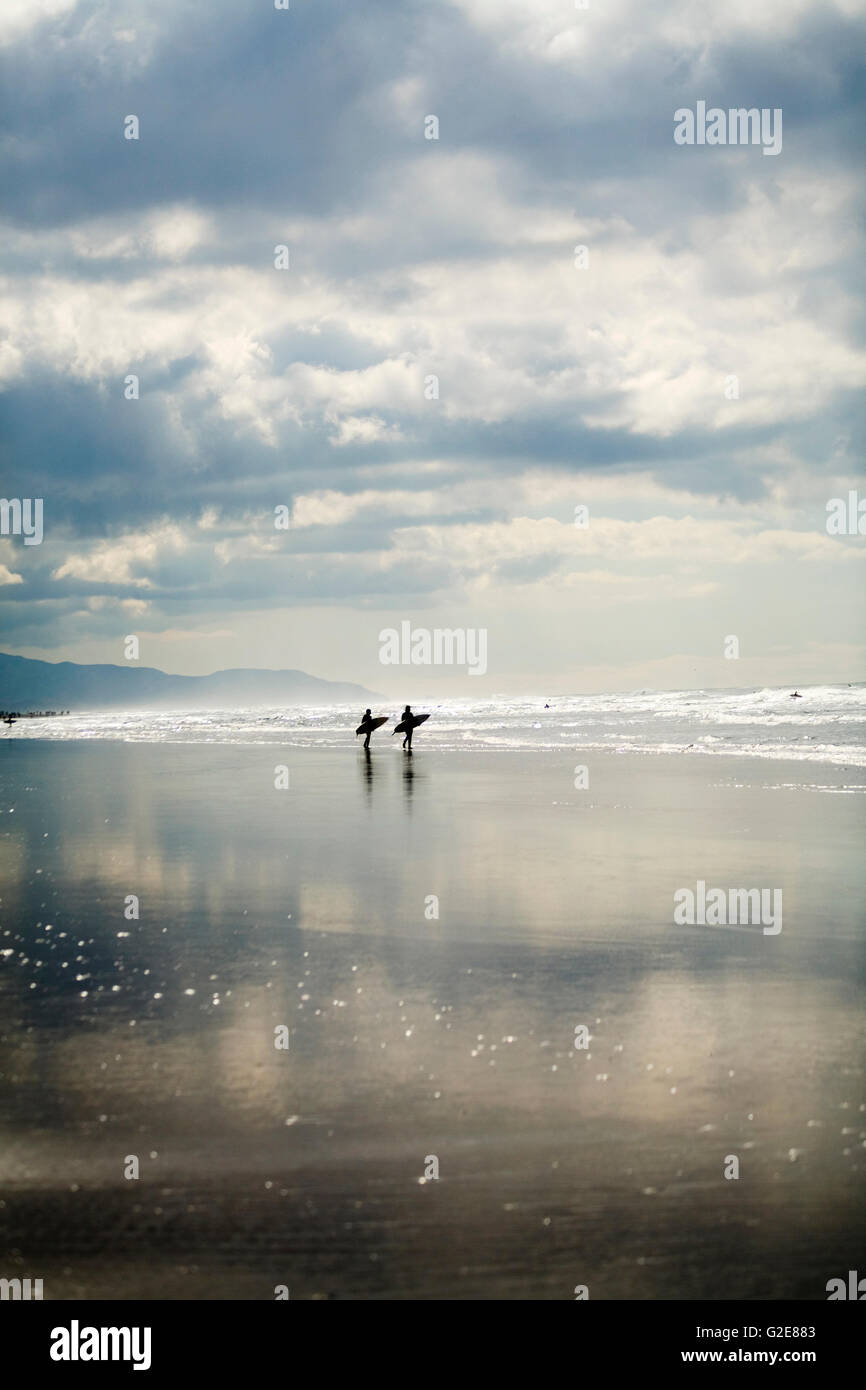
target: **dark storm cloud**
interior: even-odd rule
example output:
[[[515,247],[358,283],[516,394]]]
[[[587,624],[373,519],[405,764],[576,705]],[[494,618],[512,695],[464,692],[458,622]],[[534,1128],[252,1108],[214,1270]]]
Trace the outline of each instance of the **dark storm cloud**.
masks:
[[[800,30],[786,35],[732,32],[685,54],[649,30],[645,43],[607,52],[605,65],[576,84],[572,69],[528,60],[525,52],[502,51],[451,5],[408,6],[379,4],[296,4],[290,15],[231,3],[164,10],[152,60],[138,71],[137,45],[116,43],[97,56],[84,37],[97,6],[81,3],[67,19],[39,27],[30,39],[0,53],[0,70],[8,96],[6,214],[37,228],[184,199],[231,217],[240,205],[332,215],[367,206],[371,181],[385,187],[391,170],[418,156],[424,106],[398,117],[386,93],[391,85],[419,75],[443,124],[440,145],[420,150],[434,159],[441,148],[498,152],[510,162],[517,191],[536,196],[548,188],[573,188],[574,201],[585,214],[609,211],[607,179],[623,179],[620,196],[638,195],[626,212],[648,228],[670,219],[671,199],[699,202],[703,209],[737,200],[746,161],[761,156],[751,149],[734,168],[681,154],[670,139],[673,108],[704,97],[712,104],[784,107],[787,141],[809,140],[812,155],[833,163],[847,160],[858,137],[866,18],[830,13],[806,15]],[[646,200],[640,193],[641,175],[665,178],[665,196]],[[140,142],[122,140],[122,121],[131,112],[143,122]]]

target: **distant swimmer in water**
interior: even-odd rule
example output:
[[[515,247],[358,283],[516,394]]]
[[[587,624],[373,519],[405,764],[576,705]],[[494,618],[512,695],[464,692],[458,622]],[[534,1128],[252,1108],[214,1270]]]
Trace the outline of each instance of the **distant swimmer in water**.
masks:
[[[363,746],[365,750],[369,750],[371,733],[387,721],[387,716],[378,717],[374,718],[369,707],[365,712],[360,724],[356,730],[356,738],[359,734],[364,733],[365,737]]]
[[[796,691],[791,694],[790,698],[802,698],[798,691],[794,690]]]

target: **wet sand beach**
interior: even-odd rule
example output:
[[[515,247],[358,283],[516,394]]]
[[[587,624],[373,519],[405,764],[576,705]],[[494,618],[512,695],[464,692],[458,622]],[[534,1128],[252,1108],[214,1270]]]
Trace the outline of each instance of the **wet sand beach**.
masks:
[[[359,749],[5,740],[2,753],[0,972],[0,1246],[4,1272],[44,1278],[45,1298],[271,1299],[281,1283],[298,1299],[572,1299],[577,1284],[599,1299],[826,1299],[825,1283],[862,1263],[866,1117],[862,1024],[863,934],[863,770],[733,758],[424,749],[420,734],[411,760],[385,740],[367,759]],[[783,931],[673,925],[673,894],[695,884],[782,889]],[[589,787],[574,789],[575,763],[589,766]],[[276,767],[288,767],[289,788],[275,789]],[[278,1028],[288,1028],[289,1049],[274,1048]],[[732,1155],[740,1177],[723,1176]],[[123,1177],[135,1156],[140,1177]]]

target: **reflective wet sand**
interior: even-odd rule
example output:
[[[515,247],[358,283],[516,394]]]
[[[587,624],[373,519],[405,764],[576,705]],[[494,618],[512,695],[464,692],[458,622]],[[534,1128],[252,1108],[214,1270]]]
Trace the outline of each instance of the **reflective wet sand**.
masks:
[[[574,790],[574,755],[374,751],[72,743],[7,742],[2,747],[0,975],[0,1274],[43,1277],[46,1298],[271,1298],[280,1283],[296,1298],[570,1298],[579,1283],[595,1298],[826,1298],[825,1283],[862,1263],[866,1118],[863,1064],[863,796],[801,789],[802,767],[731,760],[592,755],[588,790]],[[673,926],[673,893],[702,879],[710,885],[783,889],[783,932]],[[859,774],[828,768],[822,783],[850,788]],[[289,790],[274,789],[275,765],[289,766]],[[273,1047],[278,1028],[289,1028],[289,1050]],[[139,919],[123,915],[130,894],[139,898]],[[577,1026],[589,1028],[589,1047],[574,1047]],[[124,1178],[135,1156],[141,1177]]]

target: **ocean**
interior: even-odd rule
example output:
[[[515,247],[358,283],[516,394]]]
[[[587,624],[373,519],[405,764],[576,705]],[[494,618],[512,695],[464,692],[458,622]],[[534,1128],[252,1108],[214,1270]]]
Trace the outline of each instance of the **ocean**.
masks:
[[[866,684],[803,687],[797,700],[787,688],[696,691],[637,691],[628,693],[513,699],[412,701],[415,712],[429,712],[432,718],[417,732],[415,746],[443,752],[550,750],[637,752],[649,754],[684,753],[707,756],[760,758],[857,768],[866,767]],[[187,711],[181,710],[77,713],[47,720],[22,720],[13,727],[15,738],[98,739],[170,743],[283,744],[300,747],[353,748],[353,732],[363,711],[352,705],[271,709]],[[378,703],[375,709],[399,719],[400,701]],[[373,735],[376,747],[388,743],[391,725]]]

